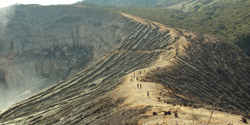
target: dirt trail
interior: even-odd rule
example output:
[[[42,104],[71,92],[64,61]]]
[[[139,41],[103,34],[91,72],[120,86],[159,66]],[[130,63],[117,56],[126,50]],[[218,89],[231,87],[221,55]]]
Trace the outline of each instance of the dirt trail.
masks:
[[[167,95],[173,91],[167,89],[160,84],[144,81],[137,81],[136,76],[140,79],[145,78],[147,72],[150,72],[157,67],[163,68],[167,65],[171,65],[171,62],[162,60],[161,56],[155,64],[148,68],[138,70],[131,73],[126,76],[125,80],[116,90],[119,95],[126,98],[125,102],[120,106],[128,106],[127,108],[141,107],[152,106],[152,109],[144,114],[141,115],[142,118],[139,120],[139,124],[146,125],[155,125],[159,124],[168,125],[176,125],[176,123],[181,124],[205,124],[209,120],[210,116],[210,110],[204,108],[200,108],[196,109],[188,107],[184,107],[179,105],[174,106],[165,102],[172,98],[168,96],[163,97],[159,95],[160,92]],[[213,115],[211,122],[210,120],[210,125],[225,125],[231,123],[235,125],[240,125],[244,123],[241,120],[241,116],[237,115],[233,115],[228,113],[223,112],[215,111]],[[171,109],[173,115],[164,115],[164,111],[168,111]],[[174,110],[178,112],[178,118],[175,118],[173,114]],[[142,85],[142,87],[138,89],[137,84]],[[158,115],[153,116],[153,112],[156,112]],[[147,97],[147,91],[149,91],[149,97]],[[159,100],[160,97],[160,102]]]
[[[125,108],[134,108],[136,107],[143,108],[147,106],[152,106],[151,110],[140,116],[139,124],[146,125],[152,125],[161,124],[165,125],[188,124],[205,124],[208,122],[211,115],[211,111],[207,109],[203,108],[193,109],[195,108],[181,106],[179,105],[174,106],[170,104],[165,103],[174,99],[170,94],[177,95],[177,94],[171,92],[173,91],[164,86],[160,84],[149,82],[145,79],[148,72],[157,71],[156,69],[174,65],[176,65],[171,62],[174,62],[176,58],[172,58],[178,54],[181,55],[185,53],[183,48],[186,47],[191,43],[185,39],[186,38],[182,36],[174,29],[169,29],[162,25],[158,25],[162,31],[169,30],[172,38],[178,38],[176,41],[172,39],[173,44],[169,46],[175,49],[167,50],[154,50],[157,51],[162,51],[162,55],[150,66],[144,69],[140,69],[133,72],[129,74],[124,77],[124,82],[115,89],[115,95],[112,97],[121,97],[126,99],[120,107]],[[233,115],[225,112],[214,111],[213,116],[210,122],[210,125],[214,124],[217,125],[217,124],[226,125],[230,123],[238,125],[244,124],[241,120],[241,116],[237,115]],[[142,19],[134,16],[121,13],[125,16],[141,23],[148,24],[147,20]],[[123,51],[126,52],[137,52],[150,53],[154,51]],[[169,111],[171,108],[172,115],[164,115],[164,111]],[[178,113],[178,119],[173,115],[175,111],[179,112]],[[137,84],[141,85],[141,88],[137,88]],[[153,115],[153,111],[157,113],[157,115]],[[147,95],[147,91],[149,91],[149,98]],[[178,95],[180,97],[187,98],[181,95]],[[150,23],[155,23],[154,21]]]

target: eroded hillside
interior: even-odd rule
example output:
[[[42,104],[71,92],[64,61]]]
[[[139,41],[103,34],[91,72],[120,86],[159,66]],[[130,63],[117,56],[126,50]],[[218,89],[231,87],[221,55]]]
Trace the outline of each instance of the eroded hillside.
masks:
[[[236,50],[229,46],[212,37],[188,32],[178,29],[169,28],[157,23],[137,18],[133,16],[125,14],[117,14],[118,18],[123,20],[123,39],[110,53],[94,63],[90,65],[73,77],[58,83],[22,101],[3,111],[0,115],[0,122],[7,124],[90,124],[124,124],[137,123],[141,124],[146,123],[153,124],[158,122],[166,125],[171,120],[175,122],[173,115],[167,115],[163,117],[162,113],[170,109],[179,112],[179,123],[187,123],[185,115],[190,113],[186,106],[193,102],[196,106],[201,107],[210,108],[214,101],[223,94],[219,107],[221,111],[226,111],[239,114],[243,111],[249,111],[249,84],[249,80],[248,76],[250,75],[249,58],[243,52]],[[215,123],[228,124],[226,119],[231,117],[232,122],[239,122],[241,117],[227,113],[224,118],[211,120]],[[207,122],[209,118],[206,113],[201,119],[196,118],[195,121],[203,124]],[[101,20],[105,20],[107,15],[103,14],[97,17]],[[136,89],[136,83],[142,84],[142,89]],[[83,19],[96,17],[96,16],[88,16]],[[150,91],[150,96],[145,95],[147,91]],[[90,13],[92,11],[81,8]],[[204,109],[204,113],[211,111]],[[192,98],[187,97],[191,94]],[[138,76],[138,83],[136,78]],[[152,112],[155,112],[153,116]],[[98,13],[98,11],[93,12]]]
[[[128,27],[127,19],[115,13],[99,11],[94,10],[90,8],[71,6],[50,6],[28,5],[15,6],[12,17],[7,24],[0,37],[0,75],[0,99],[4,101],[0,101],[0,109],[5,108],[18,101],[54,84],[71,77],[83,69],[101,58],[117,47],[125,38],[129,34],[134,30],[133,27]]]

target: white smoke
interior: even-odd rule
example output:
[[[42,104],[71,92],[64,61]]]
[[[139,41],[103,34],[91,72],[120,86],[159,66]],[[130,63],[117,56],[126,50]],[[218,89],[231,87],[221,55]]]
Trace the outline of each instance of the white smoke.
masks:
[[[12,85],[8,88],[4,85],[6,83],[1,83],[0,81],[0,111],[8,108],[12,105],[24,99],[29,97],[33,94],[39,92],[41,87],[45,82],[47,80],[40,77],[32,76],[34,77],[23,77],[21,78],[26,80],[21,81],[19,80],[21,79],[17,79],[17,81],[13,81]],[[21,82],[19,84],[18,81],[20,81]]]
[[[0,111],[6,109],[18,101],[20,101],[20,99],[18,100],[14,97],[17,97],[15,96],[19,94],[18,91],[10,90],[12,91],[7,90],[9,91],[5,91],[8,89],[2,84],[0,84],[0,101],[1,99],[0,104]]]
[[[15,6],[8,6],[10,7],[0,8],[0,34],[2,35],[4,32],[4,30],[9,21],[13,16],[15,11]]]

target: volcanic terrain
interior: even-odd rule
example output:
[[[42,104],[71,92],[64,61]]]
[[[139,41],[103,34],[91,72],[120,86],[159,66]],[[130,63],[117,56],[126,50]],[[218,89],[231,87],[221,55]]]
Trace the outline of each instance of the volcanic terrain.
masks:
[[[6,59],[8,63],[4,63],[1,73],[11,75],[10,71],[18,74],[18,69],[28,64],[31,69],[22,69],[23,73],[31,74],[34,72],[46,79],[56,79],[60,76],[64,76],[62,81],[58,80],[43,82],[43,87],[38,88],[43,90],[23,100],[0,112],[0,123],[7,124],[31,124],[48,125],[53,124],[57,125],[98,124],[102,125],[107,124],[202,124],[208,123],[213,124],[243,124],[241,116],[250,111],[250,58],[241,51],[210,36],[186,31],[182,29],[168,27],[161,24],[123,13],[111,13],[82,6],[71,5],[67,6],[26,6],[19,8],[25,16],[21,18],[22,23],[14,22],[12,23],[28,28],[24,31],[31,33],[22,35],[17,32],[14,38],[10,33],[2,39],[16,38],[14,49],[18,51],[5,49],[5,53],[13,54],[13,58],[3,54],[2,58]],[[0,77],[0,82],[4,83],[9,90],[14,85]],[[67,58],[79,60],[73,65],[74,60],[62,63]],[[30,63],[17,61],[18,57],[24,60],[28,58]],[[37,67],[44,67],[49,68],[41,73]],[[29,78],[24,74],[15,79]],[[25,44],[18,38],[22,37],[27,40]],[[2,44],[7,46],[9,41],[2,40]],[[62,66],[67,66],[69,70],[63,70]],[[16,70],[9,70],[15,66]],[[137,88],[137,84],[141,85],[141,88]],[[40,54],[39,58],[34,54]],[[58,63],[62,64],[57,67]]]

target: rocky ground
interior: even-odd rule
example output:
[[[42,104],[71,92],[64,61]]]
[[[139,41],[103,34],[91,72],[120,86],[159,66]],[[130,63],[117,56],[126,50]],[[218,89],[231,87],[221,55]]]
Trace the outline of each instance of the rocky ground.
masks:
[[[89,8],[73,6],[50,6],[28,5],[20,5],[12,8],[14,12],[2,33],[0,33],[0,43],[1,47],[0,52],[0,97],[2,101],[0,103],[0,109],[6,108],[11,105],[41,90],[57,83],[73,76],[77,73],[106,55],[117,47],[134,28],[128,26],[127,19],[120,15],[113,13],[107,13],[100,11],[95,11]]]
[[[118,19],[122,19],[124,23],[122,29],[124,37],[110,53],[93,63],[74,76],[45,89],[40,92],[13,105],[0,113],[0,123],[7,124],[56,124],[60,125],[65,124],[115,124],[176,124],[206,124],[209,120],[213,105],[219,99],[218,105],[209,124],[244,124],[241,120],[244,111],[249,112],[249,77],[250,73],[249,57],[243,53],[209,36],[192,33],[179,29],[169,28],[158,23],[145,20],[126,14],[120,14]],[[135,88],[137,83],[142,84],[142,89]],[[88,13],[93,11],[82,8]],[[148,90],[150,94],[148,98],[146,94]],[[171,116],[167,113],[171,108]],[[70,48],[61,49],[69,51]],[[105,18],[103,14],[100,18]],[[138,77],[138,83],[135,77]]]

